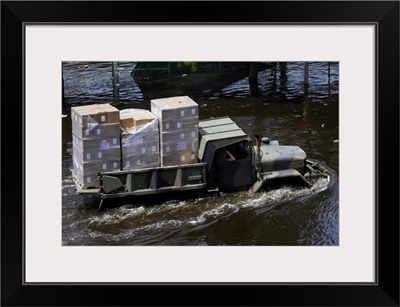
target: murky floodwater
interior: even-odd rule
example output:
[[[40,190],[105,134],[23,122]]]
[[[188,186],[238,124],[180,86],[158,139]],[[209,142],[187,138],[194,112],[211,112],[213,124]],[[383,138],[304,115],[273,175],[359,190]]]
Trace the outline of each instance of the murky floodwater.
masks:
[[[303,63],[294,62],[269,68],[259,73],[259,96],[251,97],[247,77],[209,95],[206,88],[204,94],[193,98],[199,105],[200,119],[211,117],[229,116],[247,133],[253,138],[256,132],[277,140],[283,145],[298,145],[306,152],[309,158],[320,162],[328,167],[332,175],[330,184],[324,179],[318,179],[312,190],[302,187],[284,186],[279,189],[264,190],[252,196],[236,193],[185,198],[180,195],[167,195],[143,199],[129,198],[121,202],[108,206],[102,211],[97,211],[98,199],[91,196],[76,195],[70,172],[72,165],[72,140],[70,107],[76,105],[108,102],[119,109],[132,108],[150,109],[149,92],[143,93],[130,74],[136,63],[130,62],[120,63],[120,73],[118,86],[112,87],[111,63],[68,63],[63,64],[65,96],[62,147],[63,166],[62,245],[339,245],[339,193],[338,189],[339,159],[338,63],[310,63],[308,92],[303,85]]]

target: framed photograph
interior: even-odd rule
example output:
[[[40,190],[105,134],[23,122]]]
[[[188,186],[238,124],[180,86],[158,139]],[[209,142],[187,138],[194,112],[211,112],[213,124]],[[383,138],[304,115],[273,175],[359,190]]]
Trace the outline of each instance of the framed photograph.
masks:
[[[357,1],[351,2],[305,1],[209,2],[205,1],[39,2],[2,1],[1,5],[2,45],[2,115],[1,304],[5,306],[241,305],[260,306],[399,306],[399,1]],[[159,115],[160,143],[156,172],[149,171],[151,151],[140,136],[141,151],[132,158],[126,152],[127,136],[122,138],[120,117],[112,122],[114,111],[119,115],[145,108],[155,114],[163,108],[161,98],[186,96],[192,109],[180,111],[184,119],[176,121]],[[154,189],[194,188],[193,180],[218,194],[209,198],[197,196],[190,200],[166,198],[158,206],[118,202],[119,197],[147,193],[155,203]],[[288,177],[287,162],[293,170],[289,172],[306,182],[320,164],[306,165],[306,154],[326,167],[312,188],[290,188],[253,194],[270,176]],[[204,142],[212,145],[216,155],[224,146],[234,153],[229,156],[230,168],[212,168],[214,161]],[[109,137],[113,127],[118,135],[118,162],[109,149],[116,144],[101,139]],[[202,132],[190,134],[165,132],[172,124],[177,130],[192,124]],[[235,177],[232,165],[244,165],[248,156],[249,174]],[[97,184],[92,179],[91,157],[109,158],[96,166]],[[79,109],[97,103],[111,107],[101,113]],[[226,190],[246,185],[245,193],[229,194]],[[179,154],[179,163],[170,157],[170,142]],[[249,151],[242,158],[232,139]],[[100,207],[97,198],[81,201],[90,193],[100,196]],[[192,76],[202,80],[202,85],[192,83]],[[169,78],[167,83],[160,82],[162,73]],[[193,158],[200,164],[182,163]],[[108,162],[117,164],[113,170],[108,169]],[[227,79],[243,72],[235,81]],[[108,203],[109,198],[117,199],[117,204]],[[186,155],[189,142],[193,151]],[[213,134],[217,126],[220,139]]]

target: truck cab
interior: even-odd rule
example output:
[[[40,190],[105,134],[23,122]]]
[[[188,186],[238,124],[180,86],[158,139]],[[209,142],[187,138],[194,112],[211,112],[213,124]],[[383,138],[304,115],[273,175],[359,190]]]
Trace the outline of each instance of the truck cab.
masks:
[[[255,165],[255,152],[251,140],[245,132],[240,128],[228,117],[211,119],[199,121],[199,161],[207,163],[207,190],[234,190],[246,188],[254,183],[255,179],[254,167]]]
[[[199,122],[199,161],[207,163],[207,188],[209,191],[216,190],[226,191],[239,190],[246,190],[253,191],[258,190],[266,181],[271,180],[290,177],[297,179],[308,185],[308,181],[304,177],[306,170],[306,154],[299,146],[283,146],[279,145],[278,141],[270,141],[267,138],[263,139],[256,135],[256,145],[253,145],[250,137],[228,117],[203,120]]]

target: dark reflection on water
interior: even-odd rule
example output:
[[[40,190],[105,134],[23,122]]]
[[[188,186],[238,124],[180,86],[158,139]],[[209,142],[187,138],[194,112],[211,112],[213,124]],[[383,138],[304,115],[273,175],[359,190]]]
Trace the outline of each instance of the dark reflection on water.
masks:
[[[244,78],[212,94],[194,98],[199,105],[201,119],[228,115],[247,133],[253,138],[256,132],[287,145],[297,145],[304,149],[309,157],[328,166],[332,173],[331,184],[321,179],[315,183],[315,191],[298,187],[285,186],[278,190],[263,191],[251,197],[244,194],[223,194],[219,196],[211,196],[184,198],[179,195],[168,195],[161,199],[143,199],[129,198],[120,203],[106,207],[104,211],[97,211],[98,199],[76,194],[69,170],[72,166],[72,155],[70,107],[76,105],[107,102],[119,108],[139,108],[150,109],[149,101],[130,75],[135,62],[121,62],[118,86],[112,87],[111,63],[71,62],[63,64],[63,74],[65,89],[62,147],[63,186],[62,205],[62,245],[339,245],[339,193],[338,189],[339,155],[338,63],[331,63],[328,77],[328,63],[310,63],[308,95],[304,94],[303,73],[304,63],[299,62],[287,63],[285,70],[278,64],[259,73],[259,96],[251,98],[248,80]]]

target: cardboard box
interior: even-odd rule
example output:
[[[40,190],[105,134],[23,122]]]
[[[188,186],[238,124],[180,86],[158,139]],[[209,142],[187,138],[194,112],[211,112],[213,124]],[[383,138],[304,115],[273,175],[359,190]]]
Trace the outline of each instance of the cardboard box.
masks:
[[[189,150],[185,150],[187,151],[181,151],[179,152],[162,154],[161,157],[161,165],[164,166],[184,165],[189,164],[197,163],[198,161],[198,155],[196,152],[192,152]]]
[[[189,151],[197,154],[198,150],[198,140],[196,139],[194,140],[187,140],[171,142],[162,144],[161,147],[161,156],[171,155],[182,152]]]
[[[82,162],[78,160],[75,156],[73,160],[74,164],[74,169],[76,169],[77,173],[86,174],[94,173],[95,174],[98,172],[104,172],[120,170],[120,158],[116,159],[105,159],[98,161],[94,161]]]
[[[116,171],[120,170],[121,165],[120,164],[120,159],[113,159],[97,161],[83,162],[79,161],[76,156],[73,156],[73,166],[74,172],[77,178],[79,183],[84,187],[99,187],[99,183],[97,179],[97,172],[103,172]]]
[[[83,106],[71,107],[71,114],[72,122],[77,124],[83,127],[90,127],[91,125],[102,124],[106,124],[119,123],[119,110],[107,103],[108,104],[97,104],[87,105]]]
[[[181,130],[193,128],[198,128],[199,119],[198,116],[194,116],[196,117],[189,117],[174,119],[164,119],[160,120],[160,129],[161,133],[168,132],[180,131]]]
[[[109,124],[105,124],[91,125],[87,127],[80,126],[77,122],[73,122],[72,126],[72,130],[74,134],[78,137],[82,139],[107,138],[112,137],[119,137],[119,136],[121,132],[120,124],[119,123]]]
[[[199,113],[198,104],[187,96],[178,96],[174,97],[164,98],[158,99],[154,99],[150,101],[151,112],[156,115],[159,119],[164,120],[164,119],[175,120],[182,119],[186,117],[197,117],[198,119]]]
[[[87,151],[91,152],[102,151],[107,151],[115,149],[120,149],[120,135],[113,137],[96,138],[82,139],[73,133],[73,148],[86,152]]]
[[[135,155],[157,154],[159,154],[159,144],[154,142],[152,143],[146,143],[148,144],[135,145],[131,143],[123,144],[121,148],[122,152],[122,157],[129,157]]]
[[[158,152],[154,154],[151,154],[153,153],[143,155],[137,154],[139,155],[132,155],[128,157],[123,156],[122,161],[122,166],[121,166],[123,170],[129,170],[147,168],[152,168],[160,166],[160,159],[159,152]]]
[[[75,176],[80,185],[85,188],[98,188],[100,187],[100,183],[97,175],[95,174],[81,174],[80,172],[78,175],[74,169],[75,173]]]
[[[95,150],[86,150],[84,151],[78,147],[74,147],[73,150],[73,154],[76,158],[79,163],[90,162],[100,162],[104,160],[113,160],[120,159],[121,157],[121,152],[120,148],[115,148],[107,151]]]
[[[155,120],[157,120],[157,118],[154,114],[147,110],[139,109],[126,109],[128,110],[124,110],[120,111],[120,124],[122,128],[127,129],[139,126],[142,126]]]
[[[195,141],[198,141],[198,129],[196,128],[191,128],[189,129],[183,129],[179,131],[168,132],[161,133],[160,136],[161,145],[163,145],[180,142],[187,142],[191,144]]]

